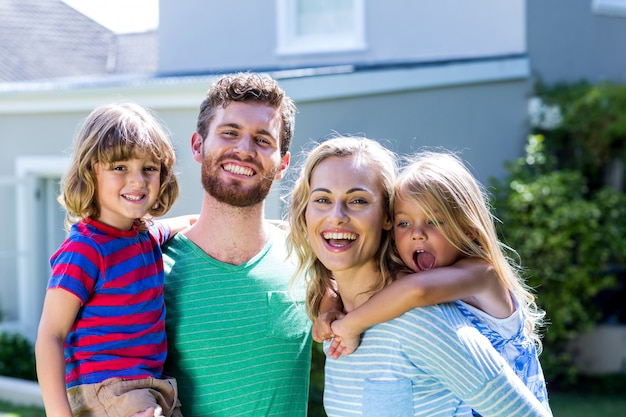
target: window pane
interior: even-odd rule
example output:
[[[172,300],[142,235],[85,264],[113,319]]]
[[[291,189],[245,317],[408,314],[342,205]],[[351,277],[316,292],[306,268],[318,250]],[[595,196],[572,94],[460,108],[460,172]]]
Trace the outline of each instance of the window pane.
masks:
[[[354,31],[353,8],[353,0],[297,0],[297,9],[296,14],[297,18],[296,31],[296,36],[325,35],[334,34],[351,33]]]

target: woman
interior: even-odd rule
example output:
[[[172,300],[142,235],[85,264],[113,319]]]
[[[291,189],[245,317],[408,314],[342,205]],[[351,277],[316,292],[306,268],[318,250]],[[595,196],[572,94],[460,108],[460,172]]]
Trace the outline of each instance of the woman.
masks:
[[[391,321],[373,326],[365,332],[359,349],[350,356],[326,360],[324,404],[328,417],[352,415],[401,417],[423,415],[471,415],[472,408],[485,416],[550,416],[550,412],[544,408],[516,376],[485,338],[470,324],[453,303],[414,309]],[[293,192],[289,215],[290,231],[288,246],[299,257],[299,269],[294,277],[305,275],[308,281],[307,310],[313,320],[316,316],[326,289],[335,285],[341,295],[346,313],[350,312],[391,282],[389,253],[393,189],[396,172],[394,155],[376,142],[365,138],[346,138],[342,137],[323,142],[309,153]]]

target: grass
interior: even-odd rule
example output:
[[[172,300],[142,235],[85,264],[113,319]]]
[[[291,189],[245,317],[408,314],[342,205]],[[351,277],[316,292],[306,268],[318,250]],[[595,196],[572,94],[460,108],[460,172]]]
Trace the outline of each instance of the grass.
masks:
[[[0,400],[0,417],[46,417],[43,409],[36,407],[31,407],[14,405]]]
[[[576,384],[568,389],[549,391],[550,404],[554,417],[626,417],[626,375],[612,375],[589,377],[580,377]],[[309,417],[326,417],[321,401],[321,388],[311,391],[311,401],[309,405]]]
[[[568,393],[558,393],[550,394],[550,404],[554,417],[626,417],[626,396],[613,394],[609,395],[587,394],[570,392]],[[309,417],[327,417],[321,406],[317,404],[313,407],[309,407]]]
[[[622,374],[607,375],[588,377],[581,376],[573,387],[562,391],[549,392],[550,404],[555,417],[575,417],[590,416],[613,417],[626,417],[626,375]]]
[[[626,417],[626,397],[622,396],[603,396],[594,394],[588,395],[583,395],[575,393],[557,393],[550,395],[550,401],[552,410],[555,417],[587,417],[591,416],[614,417]],[[14,405],[0,401],[0,417],[45,417],[44,411],[36,407],[27,407]],[[322,417],[326,415],[320,409],[312,410],[308,417]]]
[[[612,417],[626,417],[626,376],[614,376],[607,378],[600,378],[584,379],[570,390],[561,392],[550,392],[550,403],[554,417],[587,417],[591,416]],[[37,407],[28,407],[13,405],[0,400],[0,417],[45,417],[44,411]],[[320,404],[311,404],[308,417],[326,417]]]
[[[550,400],[551,408],[555,417],[577,417],[590,416],[613,417],[626,417],[626,397],[613,395],[609,396],[605,396],[593,394],[567,393],[557,393],[555,394],[550,394]]]
[[[614,417],[626,417],[626,397],[622,396],[583,395],[574,393],[558,393],[550,395],[550,401],[553,413],[555,417],[587,417],[591,416]],[[0,417],[45,417],[44,411],[36,407],[26,407],[13,405],[0,401]],[[309,414],[309,417],[322,417],[326,414],[319,409]]]

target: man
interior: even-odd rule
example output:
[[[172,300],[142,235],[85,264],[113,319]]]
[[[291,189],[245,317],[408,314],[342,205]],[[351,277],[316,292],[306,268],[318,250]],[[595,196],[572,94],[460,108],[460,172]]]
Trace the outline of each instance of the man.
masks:
[[[296,265],[287,259],[285,247],[285,231],[264,220],[264,201],[274,180],[281,179],[290,162],[289,146],[293,136],[296,106],[271,77],[247,73],[223,76],[210,88],[200,108],[196,131],[191,138],[192,157],[202,165],[203,203],[197,222],[188,230],[175,236],[163,249],[166,278],[165,284],[169,351],[165,374],[177,378],[184,417],[203,416],[258,416],[262,415],[305,416],[307,408],[311,347],[310,324],[303,305],[304,291],[290,291],[288,284]]]

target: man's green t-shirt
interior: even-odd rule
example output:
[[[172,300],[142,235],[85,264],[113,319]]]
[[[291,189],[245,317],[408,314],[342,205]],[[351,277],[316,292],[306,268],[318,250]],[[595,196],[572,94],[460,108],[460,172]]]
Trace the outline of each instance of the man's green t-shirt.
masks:
[[[304,303],[304,289],[290,290],[289,281],[295,269],[295,264],[287,258],[285,247],[285,232],[272,226],[271,236],[262,251],[246,263],[236,266],[220,262],[209,256],[182,234],[175,235],[163,248],[165,275],[166,325],[169,350],[164,374],[177,379],[183,415],[187,417],[278,416],[306,416],[311,354],[311,324],[306,314]]]

